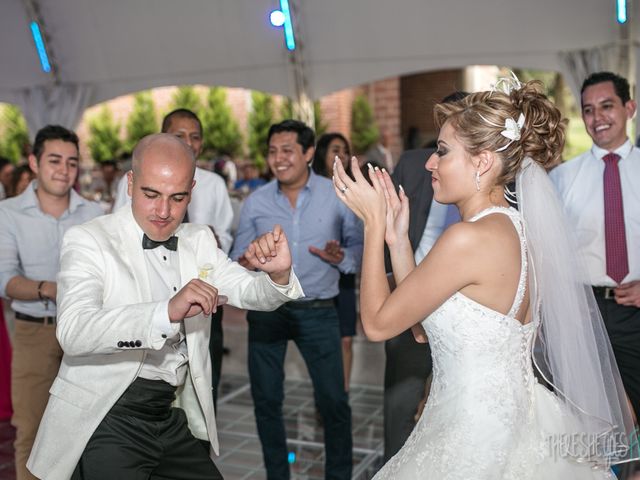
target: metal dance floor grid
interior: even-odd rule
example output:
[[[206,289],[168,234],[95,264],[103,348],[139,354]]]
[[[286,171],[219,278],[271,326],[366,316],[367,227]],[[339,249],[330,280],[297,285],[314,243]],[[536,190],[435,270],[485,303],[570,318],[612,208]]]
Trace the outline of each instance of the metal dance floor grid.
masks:
[[[266,479],[261,448],[257,433],[248,377],[227,375],[222,378],[218,403],[217,422],[221,454],[215,462],[226,480]],[[290,455],[292,479],[307,480],[324,479],[324,460],[323,429],[316,418],[312,386],[309,380],[285,380],[285,399],[283,408]],[[381,465],[383,445],[382,428],[382,387],[351,384],[350,403],[352,410],[353,454],[353,480],[369,480]]]

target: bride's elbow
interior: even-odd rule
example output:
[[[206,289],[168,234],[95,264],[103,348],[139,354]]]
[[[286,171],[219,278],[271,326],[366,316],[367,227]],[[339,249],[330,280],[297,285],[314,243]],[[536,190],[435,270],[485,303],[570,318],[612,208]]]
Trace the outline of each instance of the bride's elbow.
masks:
[[[378,342],[383,341],[388,339],[388,335],[385,335],[385,332],[379,327],[368,322],[366,324],[363,320],[363,329],[367,339],[373,342]]]

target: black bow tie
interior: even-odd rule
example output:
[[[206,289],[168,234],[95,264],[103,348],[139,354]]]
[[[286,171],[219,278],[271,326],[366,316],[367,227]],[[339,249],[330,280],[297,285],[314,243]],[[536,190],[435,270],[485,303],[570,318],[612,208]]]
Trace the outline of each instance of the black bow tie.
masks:
[[[164,241],[155,241],[151,239],[144,233],[142,241],[142,245],[143,249],[154,249],[160,246],[164,246],[167,250],[177,251],[178,241],[178,236],[172,236]]]

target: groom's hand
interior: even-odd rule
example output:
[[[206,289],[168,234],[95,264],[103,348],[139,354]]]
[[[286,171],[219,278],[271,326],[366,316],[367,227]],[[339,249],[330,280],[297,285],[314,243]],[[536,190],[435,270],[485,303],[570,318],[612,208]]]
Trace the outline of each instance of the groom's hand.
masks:
[[[204,281],[199,279],[193,279],[180,290],[170,300],[168,306],[168,311],[170,322],[178,322],[202,313],[209,315],[217,310],[217,306],[226,303],[227,297],[218,294],[218,290],[216,288]]]
[[[244,255],[246,261],[250,267],[267,273],[275,283],[282,285],[288,285],[291,267],[291,256],[286,235],[280,225],[275,225],[273,231],[268,232],[254,240],[248,247]]]

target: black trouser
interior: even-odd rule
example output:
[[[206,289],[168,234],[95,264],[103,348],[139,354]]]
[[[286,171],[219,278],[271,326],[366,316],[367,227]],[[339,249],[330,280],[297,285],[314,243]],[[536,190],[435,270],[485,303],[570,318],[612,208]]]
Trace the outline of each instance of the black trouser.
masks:
[[[432,366],[431,352],[428,344],[421,344],[416,342],[411,331],[407,330],[399,335],[385,342],[385,352],[386,356],[385,365],[384,390],[384,462],[388,461],[402,447],[412,431],[416,423],[414,419],[419,403],[424,396],[427,379],[431,372]]]
[[[220,473],[199,441],[191,434],[184,411],[178,408],[172,408],[171,404],[175,397],[175,388],[165,382],[137,378],[129,387],[107,414],[91,437],[70,480],[200,480],[223,479]]]
[[[620,305],[613,299],[608,299],[596,294],[596,299],[605,324],[620,373],[623,384],[637,417],[640,417],[640,308]]]
[[[210,336],[209,349],[212,367],[212,391],[214,407],[217,415],[217,402],[219,391],[219,387],[221,376],[221,370],[224,351],[223,342],[223,330],[222,325],[223,307],[219,306],[216,311],[211,317],[211,331]],[[201,444],[209,451],[210,443],[208,440],[200,440]]]
[[[352,475],[352,451],[351,412],[344,383],[340,337],[337,314],[332,299],[306,302],[289,302],[272,312],[248,311],[249,335],[248,364],[256,422],[261,443],[268,480],[288,480],[290,476],[286,431],[283,412],[284,392],[284,363],[289,339],[295,342],[305,362],[314,387],[314,399],[324,423],[325,463],[324,478],[328,480],[349,480]]]
[[[216,311],[211,317],[211,330],[209,347],[212,365],[212,382],[214,407],[217,412],[217,403],[221,373],[223,354],[223,331],[222,327],[223,307],[219,306]]]

